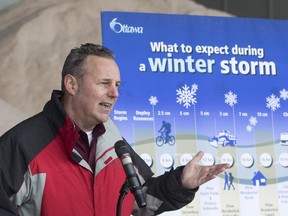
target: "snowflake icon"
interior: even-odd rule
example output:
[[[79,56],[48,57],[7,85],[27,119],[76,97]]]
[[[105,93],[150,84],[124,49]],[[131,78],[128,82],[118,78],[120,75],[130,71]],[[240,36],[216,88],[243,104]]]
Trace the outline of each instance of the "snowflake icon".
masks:
[[[282,89],[280,92],[280,98],[282,98],[284,100],[288,99],[288,91],[286,89]]]
[[[256,117],[251,116],[249,120],[250,124],[250,125],[255,126],[258,122]]]
[[[251,125],[247,125],[246,128],[247,131],[250,132],[252,131],[252,126]]]
[[[198,85],[194,84],[191,86],[191,90],[189,86],[185,84],[186,85],[182,86],[183,87],[177,90],[176,89],[177,100],[176,102],[180,104],[184,103],[183,104],[183,106],[187,109],[192,105],[190,104],[195,105],[197,102],[196,97],[196,93],[198,89]]]
[[[248,132],[252,132],[253,130],[253,125],[255,127],[258,122],[256,117],[251,116],[249,119],[249,123],[251,123],[247,126],[246,127],[246,131]]]
[[[151,96],[149,99],[150,105],[154,106],[153,105],[155,106],[158,102],[158,100],[156,96]]]
[[[232,107],[233,106],[236,104],[237,104],[237,95],[230,91],[224,95],[225,99],[225,103]]]
[[[271,109],[273,111],[278,110],[276,109],[280,108],[280,98],[276,97],[273,93],[271,96],[266,98],[266,107]]]

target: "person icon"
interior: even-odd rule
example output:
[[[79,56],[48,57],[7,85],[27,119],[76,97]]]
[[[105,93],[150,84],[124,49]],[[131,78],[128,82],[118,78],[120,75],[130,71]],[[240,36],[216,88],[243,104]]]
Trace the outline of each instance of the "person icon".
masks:
[[[228,172],[224,172],[224,190],[226,190],[226,187],[229,191],[230,189],[229,181],[229,177],[227,173]]]
[[[229,190],[232,186],[234,191],[235,189],[235,188],[233,184],[234,178],[234,177],[230,171],[229,174]]]
[[[157,132],[163,132],[165,135],[165,142],[166,144],[169,140],[169,136],[171,132],[171,124],[169,122],[163,121],[162,122],[162,126],[160,130]]]

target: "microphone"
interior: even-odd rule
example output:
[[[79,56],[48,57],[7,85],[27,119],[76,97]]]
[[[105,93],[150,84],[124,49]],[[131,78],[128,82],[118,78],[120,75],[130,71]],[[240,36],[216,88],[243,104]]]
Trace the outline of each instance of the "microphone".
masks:
[[[116,142],[114,146],[116,153],[120,160],[122,164],[127,177],[127,182],[128,180],[129,187],[134,196],[139,208],[145,207],[146,203],[140,182],[139,178],[134,168],[129,149],[127,145],[123,140],[120,140]]]

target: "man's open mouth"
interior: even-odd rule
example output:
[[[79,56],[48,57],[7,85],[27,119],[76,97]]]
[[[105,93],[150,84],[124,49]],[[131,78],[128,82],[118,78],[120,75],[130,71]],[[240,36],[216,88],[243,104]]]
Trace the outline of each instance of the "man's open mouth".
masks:
[[[113,105],[111,103],[107,103],[103,102],[101,103],[100,104],[100,105],[106,107],[104,108],[109,108]]]

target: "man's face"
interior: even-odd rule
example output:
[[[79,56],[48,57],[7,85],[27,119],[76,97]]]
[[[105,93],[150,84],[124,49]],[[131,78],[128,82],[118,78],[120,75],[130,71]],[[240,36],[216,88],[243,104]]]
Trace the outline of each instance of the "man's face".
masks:
[[[118,88],[120,84],[120,74],[119,69],[115,61],[110,59],[103,58],[96,56],[88,56],[85,62],[84,68],[85,66],[86,70],[82,78],[82,82],[78,80],[77,83],[77,90],[73,98],[73,110],[76,111],[74,118],[77,124],[81,125],[83,130],[92,130],[95,125],[107,121],[115,103],[118,97]]]

